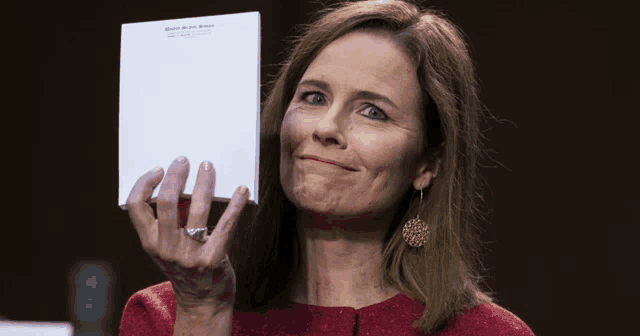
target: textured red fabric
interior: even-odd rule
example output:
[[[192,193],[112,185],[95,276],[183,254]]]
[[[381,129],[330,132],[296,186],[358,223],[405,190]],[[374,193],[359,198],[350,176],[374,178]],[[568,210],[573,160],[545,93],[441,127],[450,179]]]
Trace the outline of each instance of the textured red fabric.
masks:
[[[180,219],[179,227],[185,227],[187,223],[188,216],[187,215],[187,210],[190,206],[191,201],[192,200],[188,199],[181,198],[178,202],[179,217]]]
[[[384,335],[426,335],[411,326],[421,315],[426,306],[402,293],[383,302],[358,309],[347,307],[328,307],[300,304],[293,304],[287,309],[275,309],[263,314],[233,311],[233,336],[258,335],[302,335],[306,336],[325,335],[345,336],[350,335],[365,335],[369,336]],[[176,305],[172,284],[168,281],[144,289],[136,293],[128,300],[123,313],[120,328],[120,336],[169,336],[173,334]],[[533,336],[533,332],[524,322],[512,313],[495,304],[484,304],[465,311],[450,324],[448,328],[433,336]]]

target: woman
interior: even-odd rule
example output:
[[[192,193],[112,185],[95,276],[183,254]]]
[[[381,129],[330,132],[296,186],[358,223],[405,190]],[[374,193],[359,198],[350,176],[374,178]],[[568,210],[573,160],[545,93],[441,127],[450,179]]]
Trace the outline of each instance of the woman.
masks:
[[[189,163],[176,161],[170,166],[158,196],[157,221],[147,201],[163,177],[162,168],[143,175],[133,188],[126,204],[144,248],[170,280],[135,293],[127,302],[121,324],[121,335],[355,335],[420,334],[440,332],[444,335],[534,335],[525,323],[495,303],[479,286],[477,237],[473,231],[477,209],[477,161],[483,153],[479,128],[481,114],[472,62],[460,33],[451,23],[432,11],[423,11],[404,1],[364,1],[343,4],[328,12],[304,32],[277,77],[262,112],[260,204],[250,225],[235,225],[248,197],[237,191],[212,234],[201,238],[209,215],[215,172],[206,161],[200,167],[185,229],[180,229],[179,216],[186,218],[186,206],[178,206],[178,197],[185,185]]]

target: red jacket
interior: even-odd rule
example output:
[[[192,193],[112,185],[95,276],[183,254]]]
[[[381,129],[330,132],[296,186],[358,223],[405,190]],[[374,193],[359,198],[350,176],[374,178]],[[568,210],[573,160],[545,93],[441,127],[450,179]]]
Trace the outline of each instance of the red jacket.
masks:
[[[425,335],[412,327],[412,323],[421,316],[425,306],[403,294],[399,294],[385,301],[359,309],[348,307],[326,307],[302,304],[293,304],[291,310],[273,310],[265,314],[239,312],[234,310],[232,323],[234,336],[255,335],[328,335],[337,336],[366,335],[370,336],[381,335]],[[172,336],[175,319],[176,303],[171,281],[167,281],[137,292],[127,301],[121,321],[120,336]],[[485,304],[467,310],[453,321],[446,330],[441,331],[437,336],[534,336],[532,330],[514,314],[495,304]]]

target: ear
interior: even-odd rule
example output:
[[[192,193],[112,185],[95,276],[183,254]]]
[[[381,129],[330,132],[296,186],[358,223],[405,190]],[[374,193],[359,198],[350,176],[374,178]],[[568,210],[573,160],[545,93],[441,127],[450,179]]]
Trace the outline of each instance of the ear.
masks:
[[[440,169],[441,159],[437,159],[434,165],[427,162],[419,165],[413,183],[415,189],[418,190],[424,189],[432,183],[434,178],[436,177]]]

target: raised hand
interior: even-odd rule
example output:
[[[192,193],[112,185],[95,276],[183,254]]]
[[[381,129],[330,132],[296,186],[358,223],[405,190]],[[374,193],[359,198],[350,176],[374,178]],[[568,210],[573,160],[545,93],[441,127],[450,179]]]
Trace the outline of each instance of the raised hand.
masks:
[[[184,189],[189,172],[189,161],[183,155],[172,163],[162,184],[157,199],[157,209],[158,219],[154,218],[153,210],[147,202],[164,176],[162,168],[147,173],[141,176],[134,186],[126,202],[128,212],[138,234],[144,249],[172,283],[176,298],[177,308],[186,311],[205,309],[212,309],[216,311],[232,311],[235,298],[235,273],[229,261],[227,253],[229,237],[249,197],[249,193],[246,187],[238,188],[211,235],[203,242],[191,238],[179,226],[178,200]],[[186,228],[206,228],[215,184],[215,170],[210,162],[206,161],[200,165],[190,207]]]

